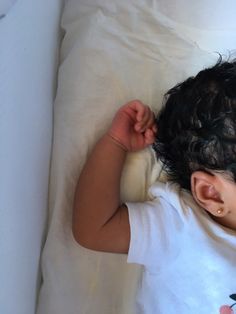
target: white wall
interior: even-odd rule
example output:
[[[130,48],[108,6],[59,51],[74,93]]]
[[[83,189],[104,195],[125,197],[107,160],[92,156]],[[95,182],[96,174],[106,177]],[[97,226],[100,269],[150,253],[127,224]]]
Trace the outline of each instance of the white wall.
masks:
[[[4,18],[0,19],[0,158],[0,314],[31,314],[35,312],[35,306],[40,275],[39,268],[39,259],[46,225],[49,170],[51,150],[53,101],[55,93],[56,73],[59,38],[59,22],[62,4],[62,0],[42,0],[38,1],[26,0],[20,0],[14,5]]]

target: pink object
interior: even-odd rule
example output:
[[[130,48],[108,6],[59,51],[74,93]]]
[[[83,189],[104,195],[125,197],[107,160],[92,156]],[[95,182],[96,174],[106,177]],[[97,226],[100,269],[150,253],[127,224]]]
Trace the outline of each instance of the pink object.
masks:
[[[233,314],[234,313],[233,309],[229,306],[228,305],[224,305],[220,307],[220,314]]]
[[[154,116],[150,108],[146,106],[138,100],[133,100],[120,108],[113,119],[112,124],[108,133],[111,137],[119,143],[125,150],[130,151],[137,151],[146,147],[154,142],[155,134],[157,130],[154,121]]]

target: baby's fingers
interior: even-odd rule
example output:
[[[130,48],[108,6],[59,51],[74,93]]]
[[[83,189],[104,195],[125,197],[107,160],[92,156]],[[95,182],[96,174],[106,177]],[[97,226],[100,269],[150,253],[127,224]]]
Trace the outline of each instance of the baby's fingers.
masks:
[[[151,129],[147,129],[144,134],[144,138],[146,145],[150,145],[154,143],[155,139],[155,132]]]
[[[154,114],[148,106],[146,106],[145,111],[145,112],[141,121],[136,123],[135,127],[136,131],[140,132],[141,133],[145,131],[147,129],[151,128],[153,126],[155,119]]]
[[[131,110],[132,110],[135,115],[135,120],[139,122],[143,119],[143,115],[144,116],[146,111],[146,107],[141,101],[137,100],[134,100],[126,104],[123,108],[127,108]]]

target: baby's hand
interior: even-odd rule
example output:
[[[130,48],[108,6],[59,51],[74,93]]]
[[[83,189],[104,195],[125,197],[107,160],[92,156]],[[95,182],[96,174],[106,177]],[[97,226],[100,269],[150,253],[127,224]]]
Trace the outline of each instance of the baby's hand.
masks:
[[[110,136],[127,151],[137,151],[143,149],[154,142],[157,129],[155,123],[155,119],[154,114],[149,107],[144,104],[138,100],[134,100],[121,107],[116,114],[114,118],[111,126],[108,132],[109,137]]]

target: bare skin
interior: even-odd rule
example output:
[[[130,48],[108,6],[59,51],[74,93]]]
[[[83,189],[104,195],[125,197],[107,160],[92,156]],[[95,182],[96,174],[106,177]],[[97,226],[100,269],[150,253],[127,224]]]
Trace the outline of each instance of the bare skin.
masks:
[[[154,115],[150,108],[144,105],[139,101],[132,101],[122,107],[117,113],[108,132],[98,141],[85,165],[79,178],[75,195],[73,215],[73,234],[76,241],[83,246],[94,250],[121,253],[127,253],[130,241],[130,230],[127,207],[120,202],[120,179],[126,156],[128,151],[135,151],[143,149],[154,142],[156,130],[154,123]]]
[[[77,186],[74,200],[72,229],[75,240],[81,245],[85,247],[93,250],[117,253],[127,253],[129,248],[130,238],[130,229],[127,206],[121,204],[120,197],[120,179],[126,156],[128,151],[137,151],[143,149],[154,142],[155,136],[157,129],[154,123],[154,115],[150,108],[139,101],[135,100],[121,107],[115,116],[110,128],[104,136],[97,142],[80,175]],[[191,177],[191,192],[196,202],[203,208],[210,213],[211,217],[220,224],[236,231],[236,184],[222,173],[214,173],[210,174],[202,171],[195,171]]]

